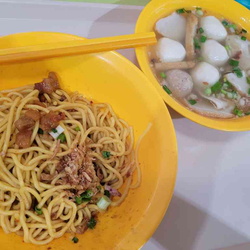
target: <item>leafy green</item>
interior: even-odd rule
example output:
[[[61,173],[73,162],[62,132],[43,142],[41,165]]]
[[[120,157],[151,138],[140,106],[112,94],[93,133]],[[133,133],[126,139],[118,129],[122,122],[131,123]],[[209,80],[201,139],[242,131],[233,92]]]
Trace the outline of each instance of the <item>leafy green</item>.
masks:
[[[218,93],[222,88],[223,84],[220,82],[216,82],[211,88],[212,93]]]
[[[111,196],[109,191],[107,190],[105,190],[104,193],[104,195],[108,197],[109,199],[110,197]]]
[[[102,154],[105,159],[109,159],[111,155],[112,154],[108,151],[103,151]]]
[[[78,243],[79,239],[77,237],[73,237],[72,240],[74,243]]]
[[[36,206],[35,208],[35,212],[39,215],[42,215],[43,214],[42,209],[41,209]]]
[[[97,223],[95,219],[93,217],[88,221],[87,226],[88,228],[93,229],[94,229]]]
[[[60,134],[57,138],[58,139],[63,143],[64,142],[66,142],[66,137],[64,133]]]
[[[243,112],[236,107],[235,107],[233,111],[234,114],[239,117],[243,116]]]
[[[160,75],[163,79],[166,79],[167,77],[165,73],[163,72],[161,72]]]
[[[187,101],[192,105],[194,105],[198,102],[195,100],[191,100],[193,99]]]
[[[169,94],[172,94],[171,90],[165,85],[163,85],[163,89]]]

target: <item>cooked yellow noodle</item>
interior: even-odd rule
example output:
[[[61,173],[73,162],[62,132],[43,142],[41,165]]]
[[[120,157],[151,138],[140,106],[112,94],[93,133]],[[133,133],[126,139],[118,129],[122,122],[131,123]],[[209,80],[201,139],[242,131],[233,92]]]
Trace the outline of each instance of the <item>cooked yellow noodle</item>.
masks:
[[[91,156],[103,175],[102,183],[106,183],[116,189],[123,187],[123,191],[121,197],[113,199],[111,205],[116,206],[122,203],[126,197],[130,188],[138,187],[141,180],[137,156],[139,146],[134,153],[133,146],[134,142],[133,129],[124,121],[117,117],[109,104],[92,103],[77,93],[69,94],[62,90],[56,90],[52,95],[44,94],[48,104],[46,108],[34,103],[38,96],[38,90],[34,90],[32,85],[9,90],[0,91],[0,225],[6,233],[15,232],[23,237],[24,241],[39,245],[46,244],[56,238],[60,237],[66,232],[75,233],[82,222],[88,220],[100,210],[96,204],[89,202],[78,205],[67,196],[67,190],[73,189],[70,184],[60,185],[56,182],[66,175],[59,172],[49,184],[41,180],[41,173],[55,174],[57,165],[62,157],[68,154],[78,145],[87,147]],[[59,143],[58,152],[54,155],[58,141],[48,140],[38,133],[40,122],[36,122],[31,138],[32,145],[28,148],[20,149],[15,143],[17,131],[15,123],[28,109],[35,109],[45,114],[51,111],[65,112],[66,119],[60,122],[60,126],[63,127],[66,138],[66,143]],[[132,172],[137,169],[137,181],[132,186]],[[108,150],[112,156],[106,160],[101,153]],[[42,214],[38,215],[34,210],[33,204],[36,200],[36,207],[42,210]],[[61,101],[62,95],[67,100]],[[100,195],[105,191],[101,188]]]

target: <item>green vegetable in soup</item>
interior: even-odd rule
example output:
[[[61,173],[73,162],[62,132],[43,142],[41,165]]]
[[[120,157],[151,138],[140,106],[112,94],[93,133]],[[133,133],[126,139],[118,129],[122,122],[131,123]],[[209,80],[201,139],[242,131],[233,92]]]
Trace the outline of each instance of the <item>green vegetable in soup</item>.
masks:
[[[198,102],[195,100],[191,100],[193,99],[187,101],[192,105],[194,105]]]

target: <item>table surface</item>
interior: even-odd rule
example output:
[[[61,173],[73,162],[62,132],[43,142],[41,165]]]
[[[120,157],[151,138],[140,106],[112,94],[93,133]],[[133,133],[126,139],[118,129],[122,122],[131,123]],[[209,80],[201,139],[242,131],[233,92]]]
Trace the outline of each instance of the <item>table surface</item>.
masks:
[[[171,113],[176,131],[179,151],[179,163],[177,180],[174,195],[168,210],[161,224],[152,237],[144,246],[142,250],[154,250],[163,249],[178,250],[235,249],[250,249],[250,215],[249,211],[250,203],[249,195],[250,191],[249,179],[250,173],[250,162],[249,158],[250,150],[250,132],[225,132],[208,129],[190,121],[171,110]],[[91,38],[133,33],[136,21],[142,8],[138,6],[124,6],[116,5],[56,2],[44,0],[29,1],[0,1],[0,36],[18,32],[37,31],[53,31],[69,33]],[[134,50],[124,50],[120,52],[137,65]]]

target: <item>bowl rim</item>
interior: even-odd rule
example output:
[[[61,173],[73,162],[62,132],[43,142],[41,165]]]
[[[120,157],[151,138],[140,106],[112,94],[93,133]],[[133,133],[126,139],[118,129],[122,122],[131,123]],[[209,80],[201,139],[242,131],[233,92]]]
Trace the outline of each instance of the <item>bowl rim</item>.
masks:
[[[225,131],[245,131],[250,130],[250,117],[237,118],[229,119],[218,119],[206,117],[192,111],[187,108],[178,102],[164,91],[155,77],[149,65],[146,49],[139,47],[135,49],[136,55],[139,65],[141,69],[148,78],[152,84],[156,88],[158,92],[165,102],[168,105],[180,114],[185,117],[194,122],[209,128]],[[202,7],[208,3],[214,2],[218,6],[229,6],[228,8],[234,9],[244,14],[244,16],[248,16],[248,25],[250,25],[250,21],[249,10],[245,7],[239,3],[233,0],[222,1],[212,0],[151,0],[144,8],[140,14],[135,27],[135,33],[145,32],[150,30],[147,30],[146,23],[149,22],[151,15],[158,16],[161,8],[167,9],[168,6],[179,5],[178,7],[189,7],[187,6],[195,7],[199,6]],[[242,20],[247,21],[247,17],[246,20],[242,16]],[[244,121],[244,126],[243,123],[243,119]]]
[[[119,53],[114,51],[102,52],[105,53],[111,53],[120,60],[124,62],[124,64],[128,65],[133,68],[143,81],[144,84],[148,85],[155,94],[155,98],[157,98],[160,104],[160,101],[164,107],[163,109],[165,113],[164,116],[166,116],[168,124],[171,128],[171,144],[172,142],[171,149],[171,153],[174,160],[171,165],[172,165],[171,170],[171,175],[170,175],[172,182],[171,186],[169,190],[170,195],[167,197],[161,196],[161,204],[160,208],[157,212],[157,218],[153,221],[155,222],[150,224],[150,228],[146,234],[144,234],[144,237],[139,237],[137,233],[136,242],[139,250],[150,238],[156,230],[161,222],[168,208],[173,195],[175,185],[177,176],[178,164],[178,148],[176,135],[174,125],[168,110],[164,102],[160,96],[157,92],[152,86],[150,82],[143,72],[132,62],[128,59]],[[19,36],[30,34],[39,35],[39,34],[50,35],[56,34],[65,36],[65,38],[74,39],[88,39],[80,36],[60,32],[34,31],[30,32],[21,32],[4,36],[0,38],[0,45],[1,43],[1,39],[8,38],[15,38]],[[167,184],[164,180],[161,179],[156,183],[155,190],[164,188]],[[119,243],[119,247],[123,248],[125,243],[124,239]],[[142,221],[148,220],[142,216],[142,218],[138,224],[141,224]],[[156,198],[155,192],[150,202],[150,203]],[[141,225],[140,227],[141,230],[146,231]],[[163,174],[163,167],[161,171]],[[127,234],[126,238],[129,236]]]

